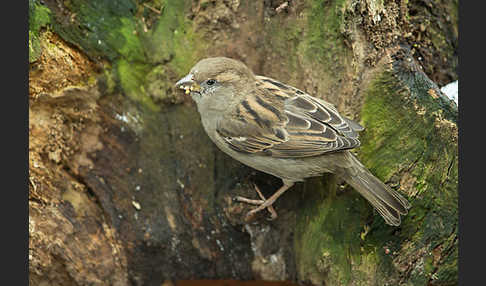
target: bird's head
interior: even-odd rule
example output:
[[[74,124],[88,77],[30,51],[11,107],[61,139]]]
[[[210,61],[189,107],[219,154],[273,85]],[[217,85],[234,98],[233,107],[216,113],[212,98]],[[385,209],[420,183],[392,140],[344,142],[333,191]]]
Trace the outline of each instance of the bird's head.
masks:
[[[224,107],[224,97],[234,97],[241,93],[247,88],[251,87],[255,83],[255,78],[251,70],[244,64],[238,60],[222,57],[215,57],[201,60],[192,68],[190,72],[176,83],[176,87],[184,90],[186,94],[190,94],[199,107],[202,104],[211,105],[210,108],[220,108]]]

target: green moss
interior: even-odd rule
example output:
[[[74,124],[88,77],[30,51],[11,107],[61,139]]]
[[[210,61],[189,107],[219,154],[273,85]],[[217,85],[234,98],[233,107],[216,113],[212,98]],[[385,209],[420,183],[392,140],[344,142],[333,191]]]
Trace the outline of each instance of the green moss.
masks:
[[[103,78],[106,89],[105,92],[108,94],[110,94],[114,92],[116,87],[116,80],[115,75],[111,67],[105,66],[103,70]]]
[[[127,61],[122,59],[117,62],[116,69],[119,81],[124,92],[132,99],[145,105],[154,111],[158,111],[160,108],[153,102],[151,98],[147,96],[146,92],[144,87],[146,82],[145,79],[146,74],[150,71],[150,67],[148,65],[141,63],[135,63]]]
[[[283,61],[278,65],[283,68],[278,73],[289,83],[301,83],[305,80],[301,76],[310,70],[318,72],[320,79],[320,88],[328,88],[340,78],[348,64],[351,54],[349,50],[344,44],[344,38],[342,34],[342,27],[344,20],[344,12],[347,0],[325,1],[313,1],[309,0],[298,6],[302,10],[297,13],[288,15],[280,14],[267,18],[265,22],[265,40],[263,44],[270,54],[279,54],[278,58]]]
[[[391,108],[384,108],[391,104],[396,105],[395,101],[401,101],[400,91],[393,84],[396,80],[390,77],[378,79],[371,87],[368,92],[365,105],[362,110],[362,121],[365,123],[366,129],[363,133],[362,146],[360,149],[361,158],[366,162],[367,167],[371,169],[375,175],[382,179],[388,179],[388,177],[399,169],[401,164],[410,164],[415,161],[426,148],[428,142],[424,136],[416,136],[417,133],[429,133],[431,128],[430,124],[423,125],[416,122],[416,116],[407,110],[395,110]],[[398,117],[402,118],[398,123],[396,119]],[[422,130],[428,126],[429,130]],[[384,93],[389,96],[381,96]]]
[[[442,285],[457,285],[457,274],[458,264],[457,266],[458,258],[458,248],[456,244],[453,250],[446,258],[443,264],[443,266],[438,269],[433,275],[432,279],[437,281],[441,281]]]
[[[204,46],[203,44],[195,45],[198,38],[194,33],[191,22],[187,20],[185,16],[189,1],[161,1],[156,7],[162,7],[160,16],[158,16],[151,29],[140,33],[136,41],[131,41],[142,47],[140,49],[136,46],[125,46],[125,48],[120,50],[120,54],[130,54],[131,49],[138,50],[142,50],[147,55],[142,63],[135,59],[127,60],[120,60],[118,66],[118,73],[123,90],[132,98],[146,104],[152,109],[159,109],[154,101],[164,100],[167,96],[166,92],[169,90],[170,76],[179,77],[185,75],[196,61],[198,53]],[[130,34],[130,28],[127,28],[125,34]],[[129,21],[125,27],[129,27]],[[158,63],[167,63],[162,65]]]
[[[133,16],[137,7],[133,1],[129,0],[112,1],[110,0],[93,0],[89,1],[71,0],[64,3],[66,9],[70,11],[69,19],[64,19],[60,18],[66,13],[58,13],[56,25],[54,25],[55,31],[66,40],[80,46],[90,57],[103,57],[113,61],[121,56],[130,61],[144,61],[145,57],[137,34],[140,33],[139,20]]]
[[[276,17],[266,24],[266,33],[269,40],[264,42],[264,43],[269,51],[280,54],[280,58],[285,59],[285,65],[290,74],[294,75],[298,74],[297,70],[299,66],[299,55],[302,55],[304,47],[302,40],[302,34],[305,33],[306,26],[306,22],[301,19],[295,19],[289,23],[287,18]]]
[[[286,57],[290,57],[295,60],[296,54],[301,54],[305,56],[307,60],[313,64],[317,62],[326,66],[332,66],[339,60],[344,59],[343,55],[346,51],[341,32],[341,26],[344,20],[343,16],[346,0],[324,1],[313,0],[315,1],[308,1],[308,8],[303,11],[305,17],[294,19],[289,23],[280,18],[272,21],[269,30],[269,35],[276,40],[272,41],[275,50],[285,52]],[[295,51],[294,53],[289,52],[289,48]]]
[[[363,229],[372,211],[368,203],[353,191],[342,193],[336,190],[332,175],[324,179],[326,185],[316,181],[305,186],[313,190],[304,194],[308,198],[300,208],[295,239],[296,259],[299,275],[332,285],[383,285],[396,280],[400,274],[393,263],[394,251],[404,256],[408,253],[423,253],[421,262],[410,261],[415,266],[410,274],[410,285],[426,285],[431,280],[447,284],[457,280],[457,257],[452,250],[457,249],[457,144],[449,138],[454,134],[439,133],[437,127],[438,111],[443,105],[428,94],[430,86],[420,74],[400,80],[390,72],[384,72],[373,81],[366,92],[361,117],[366,129],[363,133],[359,156],[362,162],[379,178],[386,181],[396,175],[400,176],[405,172],[409,172],[414,190],[409,197],[412,207],[409,214],[403,218],[400,229],[387,226],[377,213],[373,212],[375,218],[367,230]],[[438,247],[444,250],[438,254],[444,258],[439,261],[430,253]],[[405,241],[411,242],[407,249],[402,249]],[[383,248],[390,249],[387,255]],[[449,114],[453,119],[453,109]]]
[[[186,18],[187,10],[191,2],[187,0],[183,1],[170,1],[166,0],[161,3],[163,8],[162,12],[154,28],[141,36],[147,54],[150,55],[148,61],[154,63],[167,62],[169,67],[175,72],[178,77],[185,75],[195,63],[199,56],[199,52],[206,49],[206,44],[193,30],[192,22]]]
[[[412,207],[408,215],[404,217],[400,236],[396,241],[412,237],[413,245],[412,253],[424,248],[427,253],[452,236],[456,237],[458,220],[457,205],[458,201],[457,184],[457,143],[451,140],[452,134],[439,133],[435,125],[437,121],[437,110],[441,106],[439,102],[430,100],[431,96],[427,92],[429,87],[423,83],[422,78],[415,78],[404,81],[408,85],[408,89],[404,89],[392,74],[385,72],[372,83],[366,94],[366,98],[362,110],[362,120],[366,129],[363,135],[360,156],[361,161],[382,180],[386,181],[394,175],[404,171],[409,173],[414,181],[413,190]],[[413,273],[414,285],[424,285],[422,281],[428,281],[431,273],[430,261],[425,261],[425,269]],[[379,241],[385,237],[381,226],[375,225],[376,229],[369,234],[370,239]],[[454,269],[453,261],[438,265],[438,269]],[[419,105],[423,113],[419,115],[414,112]],[[457,279],[457,267],[454,274]],[[451,244],[446,247],[456,247]],[[422,77],[419,73],[416,77]]]
[[[341,33],[341,26],[344,21],[344,16],[343,12],[346,4],[346,0],[323,1],[318,0],[310,1],[311,8],[308,17],[308,31],[304,40],[307,47],[305,51],[308,58],[327,64],[334,63],[338,59],[342,58],[343,53],[346,51]]]
[[[192,24],[186,17],[187,10],[191,3],[189,0],[179,1],[156,0],[137,4],[130,0],[113,1],[109,0],[94,0],[88,1],[72,0],[64,2],[65,7],[71,14],[65,18],[60,18],[67,13],[56,13],[56,21],[55,28],[57,33],[66,40],[78,46],[92,58],[105,58],[113,63],[113,72],[116,76],[116,81],[127,95],[132,99],[147,105],[150,109],[158,109],[149,94],[159,98],[164,96],[164,90],[153,92],[161,78],[168,83],[168,76],[179,77],[185,74],[197,60],[198,54],[205,46],[193,32]],[[147,94],[147,87],[152,91]]]
[[[324,282],[331,285],[347,285],[352,282],[356,285],[368,280],[375,267],[373,261],[377,260],[376,253],[369,251],[363,252],[363,241],[361,237],[366,218],[372,213],[366,201],[355,192],[350,190],[344,192],[336,190],[336,181],[334,176],[328,174],[322,179],[312,179],[305,186],[306,201],[299,208],[295,238],[296,261],[299,275],[310,278],[319,283]],[[320,193],[315,190],[322,190]]]
[[[163,65],[159,65],[154,68],[147,74],[146,79],[147,84],[146,85],[146,90],[149,96],[153,98],[155,102],[164,100],[168,97],[167,93],[173,85],[170,81],[167,74],[167,68]]]
[[[41,28],[45,27],[50,23],[51,19],[51,13],[49,9],[43,5],[39,4],[34,0],[29,0],[29,63],[36,61],[40,55],[41,51],[41,47],[39,39],[39,33]]]
[[[145,61],[145,57],[141,43],[138,36],[136,34],[137,29],[136,26],[136,22],[131,18],[120,18],[121,25],[115,30],[111,31],[108,35],[107,40],[107,44],[115,50],[125,59],[131,61],[138,61],[140,62]],[[120,45],[120,36],[123,40]]]
[[[33,32],[37,32],[43,27],[50,23],[50,14],[51,14],[50,10],[46,7],[38,3],[34,0],[29,0],[29,30]]]

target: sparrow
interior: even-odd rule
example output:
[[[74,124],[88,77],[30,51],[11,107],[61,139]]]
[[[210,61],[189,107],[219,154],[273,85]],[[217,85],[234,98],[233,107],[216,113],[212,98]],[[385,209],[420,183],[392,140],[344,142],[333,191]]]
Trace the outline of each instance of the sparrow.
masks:
[[[357,134],[364,129],[360,124],[341,115],[332,104],[294,87],[265,76],[256,75],[241,61],[224,57],[214,57],[200,60],[175,86],[185,91],[196,103],[204,130],[220,150],[242,163],[255,169],[281,178],[283,185],[271,195],[267,200],[255,186],[260,199],[254,200],[236,196],[237,201],[258,205],[246,214],[246,219],[250,218],[259,211],[266,209],[271,213],[270,219],[274,219],[278,216],[272,205],[282,194],[296,183],[310,177],[321,176],[325,173],[333,173],[343,179],[364,197],[377,211],[388,225],[400,226],[402,215],[406,215],[411,206],[407,200],[373,175],[349,150],[361,146]]]

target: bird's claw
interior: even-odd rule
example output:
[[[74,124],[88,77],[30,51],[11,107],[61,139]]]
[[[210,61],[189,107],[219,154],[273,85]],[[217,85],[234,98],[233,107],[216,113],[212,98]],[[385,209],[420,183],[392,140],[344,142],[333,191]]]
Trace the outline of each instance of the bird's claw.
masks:
[[[238,196],[232,199],[235,201],[244,202],[249,204],[258,205],[258,207],[248,212],[245,217],[245,221],[249,222],[249,221],[253,220],[254,215],[265,208],[270,212],[270,217],[266,219],[270,221],[271,221],[277,218],[278,216],[275,210],[272,205],[269,205],[265,207],[261,206],[266,202],[266,198],[263,195],[259,189],[257,185],[253,184],[254,188],[259,196],[261,200],[250,199],[239,196]]]

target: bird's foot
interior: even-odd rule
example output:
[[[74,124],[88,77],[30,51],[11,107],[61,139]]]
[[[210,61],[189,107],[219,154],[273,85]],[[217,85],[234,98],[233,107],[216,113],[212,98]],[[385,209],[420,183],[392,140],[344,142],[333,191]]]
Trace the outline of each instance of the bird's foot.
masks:
[[[278,216],[275,210],[272,205],[274,200],[267,200],[263,195],[259,189],[258,186],[254,185],[254,187],[256,191],[260,198],[260,200],[250,199],[239,196],[235,197],[235,200],[240,202],[244,202],[249,204],[258,205],[258,207],[250,211],[246,214],[245,219],[247,221],[251,220],[254,215],[258,212],[266,208],[270,213],[270,218],[269,216],[268,220],[274,220]]]

